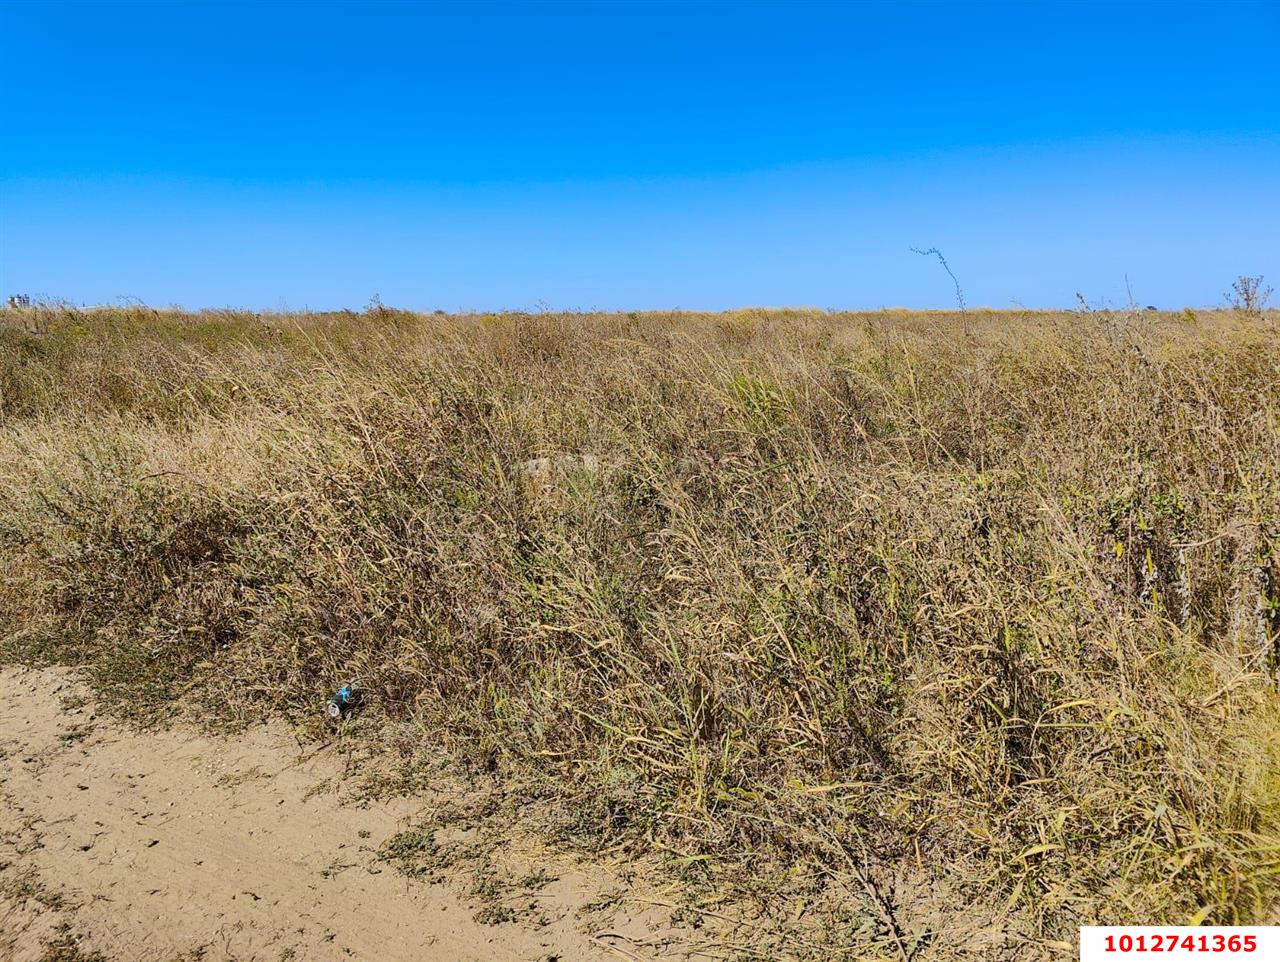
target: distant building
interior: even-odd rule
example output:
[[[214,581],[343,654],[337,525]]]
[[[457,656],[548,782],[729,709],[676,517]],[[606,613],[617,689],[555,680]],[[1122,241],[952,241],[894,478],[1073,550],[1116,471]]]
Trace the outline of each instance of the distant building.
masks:
[[[12,295],[8,299],[8,306],[12,308],[31,307],[31,301],[30,296],[25,294]]]

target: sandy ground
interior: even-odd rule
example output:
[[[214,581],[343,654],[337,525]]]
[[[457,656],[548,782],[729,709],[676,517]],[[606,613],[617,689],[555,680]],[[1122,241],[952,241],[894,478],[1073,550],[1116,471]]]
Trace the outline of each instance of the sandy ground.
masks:
[[[424,799],[355,804],[342,800],[342,759],[332,752],[303,749],[283,725],[271,724],[230,738],[212,737],[181,728],[143,734],[97,714],[72,675],[64,671],[0,668],[0,962],[89,958],[97,951],[113,962],[196,960],[377,960],[383,962],[642,960],[685,956],[676,933],[662,931],[653,911],[603,918],[591,907],[619,881],[607,869],[568,864],[515,866],[541,871],[549,880],[534,893],[537,920],[487,924],[461,878],[432,883],[408,878],[378,855],[384,843],[424,811]]]

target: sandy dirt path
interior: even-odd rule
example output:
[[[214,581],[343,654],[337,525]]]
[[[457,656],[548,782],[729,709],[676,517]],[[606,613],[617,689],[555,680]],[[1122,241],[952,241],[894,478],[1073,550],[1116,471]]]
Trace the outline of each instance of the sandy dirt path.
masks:
[[[283,725],[271,724],[229,738],[211,737],[180,728],[143,734],[96,714],[72,675],[64,671],[0,668],[0,962],[50,959],[51,945],[76,946],[85,958],[97,951],[113,962],[199,960],[315,960],[566,962],[656,958],[652,918],[614,919],[608,928],[619,935],[599,935],[600,922],[583,911],[612,883],[607,872],[561,866],[538,894],[539,922],[483,923],[459,880],[432,884],[407,878],[379,857],[380,847],[423,810],[424,800],[347,804],[333,788],[344,763],[331,752],[304,751]]]

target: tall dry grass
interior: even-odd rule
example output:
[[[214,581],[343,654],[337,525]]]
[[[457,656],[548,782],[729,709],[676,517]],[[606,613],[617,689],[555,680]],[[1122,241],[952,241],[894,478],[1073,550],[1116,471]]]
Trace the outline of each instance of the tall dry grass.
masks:
[[[357,678],[386,717],[414,720],[423,740],[551,797],[586,836],[634,838],[715,874],[755,880],[756,895],[827,908],[821,955],[910,957],[1049,953],[1083,922],[1248,922],[1268,918],[1280,890],[1280,705],[1275,688],[1280,622],[1280,359],[1275,316],[999,313],[940,314],[749,311],[721,314],[420,316],[378,307],[364,314],[290,315],[121,311],[10,312],[0,332],[0,625],[6,657],[80,663],[106,696],[138,714],[197,697],[233,714],[312,713],[336,683]]]

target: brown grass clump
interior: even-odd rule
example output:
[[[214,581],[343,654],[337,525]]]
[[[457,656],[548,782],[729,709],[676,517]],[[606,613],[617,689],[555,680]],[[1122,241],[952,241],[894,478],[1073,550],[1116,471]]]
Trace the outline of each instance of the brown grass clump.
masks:
[[[1280,356],[1274,315],[968,313],[965,331],[956,315],[753,310],[724,314],[418,316],[381,307],[362,315],[179,314],[141,310],[11,314],[0,331],[0,642],[10,658],[81,663],[107,698],[145,715],[181,697],[206,697],[230,714],[313,713],[335,685],[356,678],[385,716],[415,721],[425,740],[549,798],[586,837],[639,839],[717,883],[749,882],[754,897],[825,913],[817,955],[1043,954],[1087,922],[1256,922],[1275,910],[1280,859]]]

